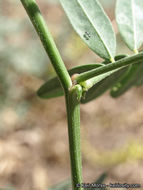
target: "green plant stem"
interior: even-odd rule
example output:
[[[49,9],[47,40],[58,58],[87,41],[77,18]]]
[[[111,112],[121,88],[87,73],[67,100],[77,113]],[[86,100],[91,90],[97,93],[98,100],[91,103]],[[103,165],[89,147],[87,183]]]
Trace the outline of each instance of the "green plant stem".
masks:
[[[63,88],[66,89],[70,88],[72,86],[72,82],[70,77],[64,64],[57,48],[50,32],[49,31],[47,26],[36,3],[35,0],[21,0],[21,1],[35,28],[38,34],[45,49],[49,57],[54,68],[61,83]]]
[[[117,69],[121,67],[123,67],[127,66],[131,64],[136,64],[142,61],[143,61],[143,52],[141,52],[141,53],[133,55],[134,56],[126,57],[113,63],[108,64],[104,66],[98,67],[100,68],[95,69],[82,73],[78,75],[77,75],[76,79],[75,79],[77,83],[78,83],[82,82],[91,78],[110,71]]]
[[[66,93],[65,97],[66,99],[67,114],[68,120],[68,124],[69,142],[70,158],[71,166],[71,170],[72,182],[73,190],[82,190],[81,186],[80,188],[76,187],[77,184],[82,183],[82,166],[81,155],[80,130],[80,99],[82,95],[82,89],[80,85],[74,85],[76,86],[72,87],[70,91]]]
[[[80,82],[80,84],[83,88],[83,91],[87,91],[91,88],[97,83],[109,76],[115,72],[116,72],[122,68],[117,68],[119,69],[116,69],[112,71],[107,72],[98,76],[91,78],[83,82]]]
[[[72,178],[73,190],[82,190],[81,186],[80,188],[76,187],[77,183],[82,183],[82,166],[81,155],[80,134],[80,99],[82,95],[82,89],[80,85],[76,85],[72,87],[72,82],[70,77],[65,66],[59,53],[57,49],[53,39],[49,31],[37,5],[35,1],[36,0],[21,0],[21,1],[27,12],[37,32],[46,51],[58,76],[63,87],[65,92],[66,103],[67,111],[68,122],[69,144],[70,157],[71,165],[71,172]]]

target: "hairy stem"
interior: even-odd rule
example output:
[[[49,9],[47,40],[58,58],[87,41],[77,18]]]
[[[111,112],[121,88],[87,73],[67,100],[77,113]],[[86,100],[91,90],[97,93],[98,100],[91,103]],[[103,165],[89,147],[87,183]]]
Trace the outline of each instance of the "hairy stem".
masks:
[[[21,0],[22,3],[25,9],[37,32],[46,51],[56,72],[58,76],[63,88],[66,89],[70,88],[72,86],[72,82],[66,68],[64,64],[57,48],[50,32],[49,31],[47,26],[36,3],[35,0]]]
[[[131,64],[136,64],[142,61],[143,61],[143,52],[140,53],[129,57],[126,57],[113,63],[108,64],[104,66],[98,67],[100,68],[95,69],[82,73],[78,75],[77,76],[75,80],[76,80],[78,84],[79,83],[89,79],[93,77],[97,76],[101,74],[103,74],[107,72],[112,71],[119,68],[127,66]]]
[[[69,146],[71,165],[71,172],[72,178],[73,190],[82,190],[82,188],[81,187],[77,187],[77,184],[82,183],[82,165],[81,156],[80,135],[80,99],[82,95],[82,89],[80,85],[77,85],[72,87],[72,82],[70,77],[65,66],[59,53],[57,49],[53,39],[48,29],[44,20],[36,3],[35,0],[21,0],[21,1],[27,12],[37,32],[46,51],[58,76],[63,87],[65,92],[66,104],[67,110],[68,124],[69,142]]]
[[[81,156],[80,133],[80,99],[82,95],[82,89],[80,85],[75,85],[77,86],[72,87],[70,91],[66,93],[66,104],[67,110],[68,124],[69,142],[70,159],[71,163],[71,170],[72,182],[73,190],[82,190],[82,188],[81,187],[77,187],[77,184],[81,184],[82,182],[82,165]]]
[[[112,73],[116,72],[122,68],[117,68],[119,69],[116,69],[112,71],[107,72],[98,76],[91,78],[83,82],[80,82],[81,87],[82,85],[83,91],[87,91],[91,88],[97,83],[101,81],[112,74]]]

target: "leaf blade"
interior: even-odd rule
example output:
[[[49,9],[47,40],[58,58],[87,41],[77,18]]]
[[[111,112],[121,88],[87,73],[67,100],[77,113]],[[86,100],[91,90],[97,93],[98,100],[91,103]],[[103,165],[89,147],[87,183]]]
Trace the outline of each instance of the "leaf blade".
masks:
[[[64,181],[49,188],[46,190],[70,190],[72,185],[71,184],[71,180],[66,180]]]
[[[118,81],[124,72],[126,72],[126,69],[128,68],[124,68],[112,74],[101,81],[93,86],[91,89],[90,88],[88,92],[87,92],[85,97],[81,99],[81,103],[83,104],[87,103],[92,100],[97,98],[107,91],[110,88]]]
[[[117,0],[116,9],[116,20],[118,25],[119,31],[123,39],[127,45],[130,49],[136,52],[142,44],[143,42],[143,35],[142,37],[143,29],[143,12],[142,14],[143,6],[143,1],[139,0]]]
[[[98,179],[93,183],[97,184],[103,184],[104,181],[107,177],[107,173],[104,173],[100,175]],[[105,188],[99,188],[95,187],[97,188],[91,187],[93,188],[84,188],[84,190],[108,190]]]
[[[139,86],[143,85],[143,71],[142,73],[142,77],[140,77],[137,81],[135,85],[138,86]]]
[[[69,0],[71,1],[64,0],[60,0],[61,4],[67,15],[73,27],[85,43],[96,53],[104,59],[113,60],[114,56],[115,56],[116,44],[115,35],[110,22],[108,18],[103,9],[97,0],[92,0],[88,1],[84,0]]]
[[[112,97],[116,98],[120,96],[126,92],[128,90],[135,85],[138,80],[142,77],[143,73],[143,64],[141,61],[140,63],[132,65],[127,72],[121,79],[116,85],[115,83],[115,86],[111,89],[110,94]]]
[[[64,93],[60,83],[57,77],[55,77],[49,80],[41,86],[37,92],[37,95],[41,98],[46,99],[58,97],[64,95]],[[101,66],[103,66],[103,64],[87,64],[89,65],[84,65],[75,67],[69,70],[68,73],[69,71],[70,76],[76,73],[80,73],[93,69],[97,68]]]
[[[110,73],[112,74],[108,76],[108,74],[109,73],[105,73],[105,75],[107,74],[107,77],[96,84],[86,92],[85,96],[81,99],[81,103],[83,104],[87,103],[92,100],[97,98],[104,93],[110,88],[113,88],[111,87],[117,83],[115,82],[118,82],[124,73],[127,71],[128,67],[115,71],[117,72]],[[128,55],[119,55],[115,57],[115,60],[119,60],[127,56]],[[106,62],[104,62],[102,63],[108,64],[107,60]]]

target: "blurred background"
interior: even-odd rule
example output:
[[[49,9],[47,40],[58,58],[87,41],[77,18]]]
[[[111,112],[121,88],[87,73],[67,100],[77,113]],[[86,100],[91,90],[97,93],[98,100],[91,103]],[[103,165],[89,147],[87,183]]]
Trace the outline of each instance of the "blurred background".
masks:
[[[47,100],[42,100],[37,97],[36,92],[39,87],[47,80],[56,75],[35,31],[20,1],[18,0],[0,0],[0,188],[4,190],[44,190],[53,185],[70,178],[70,164],[69,159],[67,130],[66,115],[64,97]],[[81,106],[81,123],[82,143],[83,169],[84,181],[89,183],[95,181],[100,174],[107,171],[109,174],[105,183],[113,182],[130,183],[138,183],[143,185],[143,103],[142,99],[143,95],[143,87],[138,87],[130,90],[118,99],[111,98],[108,92],[99,98],[87,104]],[[67,67],[71,68],[74,66],[96,62],[103,61],[97,56],[84,44],[73,30],[66,17],[60,5],[58,0],[37,0],[38,3],[50,30],[54,38]],[[124,44],[118,32],[114,16],[115,0],[100,0],[112,22],[117,36],[117,54],[132,54]]]

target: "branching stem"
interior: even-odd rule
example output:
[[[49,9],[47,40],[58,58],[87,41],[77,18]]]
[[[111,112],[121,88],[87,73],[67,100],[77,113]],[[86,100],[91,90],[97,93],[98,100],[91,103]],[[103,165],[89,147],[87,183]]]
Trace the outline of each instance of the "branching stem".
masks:
[[[82,73],[78,75],[77,76],[75,80],[76,80],[78,84],[79,83],[87,80],[93,77],[103,74],[107,72],[112,71],[119,68],[127,66],[133,64],[137,64],[142,61],[143,61],[143,52],[141,52],[141,53],[133,55],[134,56],[126,57],[113,63],[108,64],[104,66],[98,67],[100,68],[95,69]]]
[[[80,85],[78,85],[72,86],[72,82],[68,72],[57,49],[54,41],[47,27],[45,22],[35,1],[36,0],[21,0],[21,1],[27,12],[38,34],[45,49],[58,76],[63,88],[64,88],[65,94],[67,111],[68,125],[69,143],[69,147],[71,166],[71,172],[72,178],[73,190],[82,190],[82,187],[78,188],[77,185],[78,183],[82,183],[82,165],[81,156],[80,135],[80,100],[82,93],[82,89]]]

